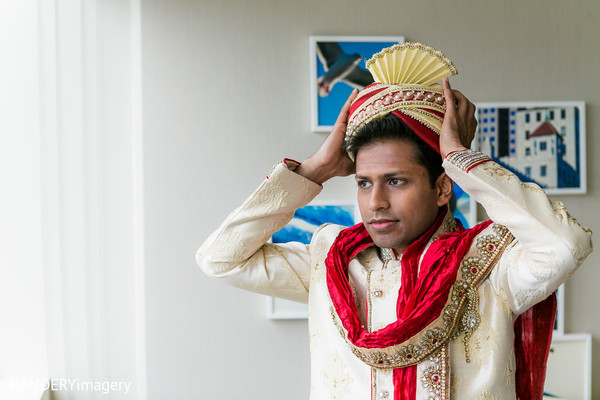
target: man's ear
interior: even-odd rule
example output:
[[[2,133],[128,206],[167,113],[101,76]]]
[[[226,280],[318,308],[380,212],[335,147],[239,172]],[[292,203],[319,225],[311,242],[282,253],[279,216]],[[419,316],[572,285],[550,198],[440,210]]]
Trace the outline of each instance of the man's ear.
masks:
[[[449,178],[444,171],[436,180],[435,188],[437,192],[437,205],[440,207],[447,204],[450,200],[452,196],[454,182]]]

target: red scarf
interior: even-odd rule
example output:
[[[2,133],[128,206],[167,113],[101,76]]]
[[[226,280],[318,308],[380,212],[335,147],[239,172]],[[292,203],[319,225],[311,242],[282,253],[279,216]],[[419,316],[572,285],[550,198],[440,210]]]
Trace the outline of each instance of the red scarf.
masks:
[[[431,228],[405,250],[401,260],[401,284],[398,295],[397,310],[398,320],[377,331],[369,332],[362,327],[354,301],[353,293],[346,274],[350,260],[363,250],[373,245],[373,241],[362,223],[341,231],[333,244],[325,261],[327,272],[327,284],[334,308],[348,334],[348,338],[354,345],[365,348],[381,348],[399,344],[407,340],[422,330],[440,315],[455,281],[462,260],[468,251],[474,238],[492,222],[488,221],[468,230],[461,227],[457,231],[445,234],[432,243],[425,254],[419,272],[419,261],[428,242],[443,222],[446,213],[442,210]],[[395,369],[393,374],[394,388],[394,399],[415,399],[417,378],[416,364],[408,367]],[[533,397],[519,397],[524,399]]]

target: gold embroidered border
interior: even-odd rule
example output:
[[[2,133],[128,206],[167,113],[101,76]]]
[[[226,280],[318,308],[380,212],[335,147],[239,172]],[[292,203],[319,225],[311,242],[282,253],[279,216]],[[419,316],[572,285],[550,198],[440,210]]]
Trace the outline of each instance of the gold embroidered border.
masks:
[[[420,383],[425,391],[425,399],[449,400],[451,392],[451,380],[449,354],[449,344],[447,343],[441,348],[440,352],[429,357],[430,364],[426,363],[421,372],[422,372]]]
[[[371,389],[372,395],[371,399],[377,399],[377,369],[373,368],[371,368],[371,378],[372,380],[371,385]]]
[[[506,227],[496,224],[492,224],[492,233],[479,237],[476,245],[478,252],[478,256],[466,257],[461,262],[461,277],[456,281],[451,290],[447,301],[439,317],[437,318],[423,330],[404,342],[399,344],[383,348],[365,348],[356,346],[348,339],[348,335],[331,302],[330,311],[334,324],[354,355],[369,366],[381,369],[400,368],[417,364],[441,350],[444,345],[461,333],[461,318],[467,306],[468,300],[468,291],[476,289],[492,270],[507,245],[514,239]]]
[[[446,156],[446,159],[453,164],[464,171],[468,172],[470,168],[479,163],[487,161],[492,161],[490,157],[480,152],[473,149],[467,149],[462,151],[456,151],[451,153]]]
[[[372,307],[371,294],[370,283],[372,270],[367,272],[366,286],[367,308],[366,313],[367,311],[367,325],[366,329],[370,332],[371,332],[372,326]]]
[[[416,120],[439,135],[443,121],[443,119],[434,114],[425,111],[421,109],[408,109],[400,108],[397,110]],[[435,124],[431,122],[436,122]],[[426,117],[430,117],[429,119]]]
[[[387,88],[376,94],[377,95],[367,100],[356,109],[348,122],[346,133],[347,136],[351,136],[357,128],[378,118],[381,118],[393,111],[404,108],[410,108],[405,113],[422,122],[425,117],[419,117],[415,115],[410,115],[413,113],[417,114],[421,113],[442,123],[442,119],[436,115],[417,109],[420,108],[429,108],[437,111],[443,113],[445,112],[445,99],[443,89],[436,87],[427,87],[416,85],[394,85],[381,84],[368,88],[360,94],[361,98],[368,95],[373,91],[379,90],[382,86]],[[426,126],[438,133],[440,128],[428,123]]]

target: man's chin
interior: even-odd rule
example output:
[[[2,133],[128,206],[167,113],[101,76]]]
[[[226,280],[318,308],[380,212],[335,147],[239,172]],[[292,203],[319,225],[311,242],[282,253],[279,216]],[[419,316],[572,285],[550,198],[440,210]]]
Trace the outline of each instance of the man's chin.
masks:
[[[375,245],[381,248],[389,248],[396,249],[402,247],[402,241],[397,238],[392,237],[392,235],[379,233],[368,229],[368,231]]]

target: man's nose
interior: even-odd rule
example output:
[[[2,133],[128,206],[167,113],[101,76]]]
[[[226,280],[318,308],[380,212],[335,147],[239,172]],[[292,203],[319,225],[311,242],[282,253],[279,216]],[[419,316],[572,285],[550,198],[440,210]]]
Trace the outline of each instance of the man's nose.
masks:
[[[387,194],[384,187],[381,185],[375,184],[371,193],[370,201],[369,206],[370,210],[375,211],[389,208],[389,202]]]

